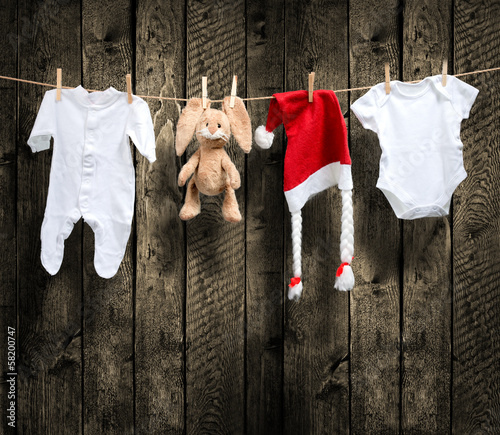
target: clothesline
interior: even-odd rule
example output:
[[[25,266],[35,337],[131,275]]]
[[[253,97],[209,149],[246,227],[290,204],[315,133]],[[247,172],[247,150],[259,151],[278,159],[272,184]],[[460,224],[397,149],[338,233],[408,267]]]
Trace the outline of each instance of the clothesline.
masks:
[[[58,85],[53,84],[34,81],[5,76],[0,76],[0,79],[3,79],[44,86],[56,88]],[[135,96],[145,99],[172,100],[170,101],[188,101],[190,100],[185,98],[139,95]],[[454,77],[464,76],[500,70],[500,67],[492,68],[457,74],[453,74]],[[371,86],[367,86],[333,90],[334,93],[343,92],[372,89],[373,85]],[[256,97],[240,98],[245,101],[265,100],[275,98],[272,96],[265,96],[261,97]],[[404,83],[416,83],[422,80],[412,80]],[[60,87],[64,89],[74,89],[74,87],[64,86]],[[87,89],[88,92],[100,92],[97,90]],[[211,102],[222,102],[223,100],[208,100]]]

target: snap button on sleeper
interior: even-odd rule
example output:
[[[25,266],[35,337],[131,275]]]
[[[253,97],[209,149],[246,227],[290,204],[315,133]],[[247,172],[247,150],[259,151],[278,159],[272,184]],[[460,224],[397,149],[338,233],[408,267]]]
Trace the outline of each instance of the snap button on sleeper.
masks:
[[[419,211],[420,213],[420,209],[418,207],[415,211],[418,213]]]

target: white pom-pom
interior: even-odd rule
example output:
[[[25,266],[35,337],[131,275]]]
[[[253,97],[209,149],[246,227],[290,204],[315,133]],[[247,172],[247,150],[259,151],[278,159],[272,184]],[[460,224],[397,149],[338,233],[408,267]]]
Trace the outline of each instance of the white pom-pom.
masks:
[[[289,287],[288,296],[289,299],[294,301],[298,301],[300,299],[303,288],[303,286],[302,281],[297,284],[291,287]]]
[[[336,279],[334,287],[338,290],[344,291],[348,291],[353,289],[355,281],[353,271],[350,265],[345,265],[341,274]]]
[[[269,149],[271,146],[273,142],[274,137],[274,133],[272,132],[268,132],[265,127],[266,126],[261,125],[255,130],[254,137],[256,144],[263,149]]]

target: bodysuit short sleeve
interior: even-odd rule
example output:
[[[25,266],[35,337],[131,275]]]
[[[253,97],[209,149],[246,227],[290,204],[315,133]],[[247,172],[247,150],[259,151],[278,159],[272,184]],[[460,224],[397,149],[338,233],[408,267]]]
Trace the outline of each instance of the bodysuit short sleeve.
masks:
[[[453,76],[450,76],[451,94],[451,101],[453,106],[462,119],[468,118],[472,106],[478,94],[479,90],[468,84]]]
[[[50,139],[55,133],[55,115],[54,106],[56,97],[54,91],[47,91],[45,94],[41,104],[32,130],[29,138],[27,142],[33,153],[40,151],[50,149]]]
[[[359,120],[365,129],[369,129],[377,133],[378,129],[377,124],[377,120],[378,112],[379,108],[377,100],[377,96],[375,88],[372,88],[363,96],[354,102],[351,106],[351,108],[356,116]]]
[[[134,97],[133,108],[130,114],[127,122],[126,133],[133,142],[141,154],[147,158],[152,163],[156,160],[155,145],[155,137],[153,124],[149,108],[146,102],[138,97]]]

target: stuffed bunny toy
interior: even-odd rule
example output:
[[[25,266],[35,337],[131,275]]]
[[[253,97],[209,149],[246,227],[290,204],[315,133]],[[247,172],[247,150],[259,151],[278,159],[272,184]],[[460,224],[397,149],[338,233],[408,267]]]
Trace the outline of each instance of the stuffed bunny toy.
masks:
[[[222,104],[222,111],[210,108],[209,102],[207,109],[203,108],[201,99],[195,98],[190,99],[181,114],[177,125],[176,140],[176,152],[179,157],[184,153],[195,132],[200,145],[198,149],[181,169],[178,179],[179,186],[184,186],[191,175],[193,175],[187,187],[185,202],[179,215],[182,220],[188,220],[193,218],[201,212],[199,193],[212,196],[217,195],[225,191],[225,196],[222,208],[222,212],[224,219],[230,222],[240,222],[241,216],[234,190],[240,187],[240,174],[224,149],[232,133],[240,146],[246,154],[251,151],[252,136],[250,119],[242,100],[236,97],[234,107],[230,108],[230,97],[226,97]]]

